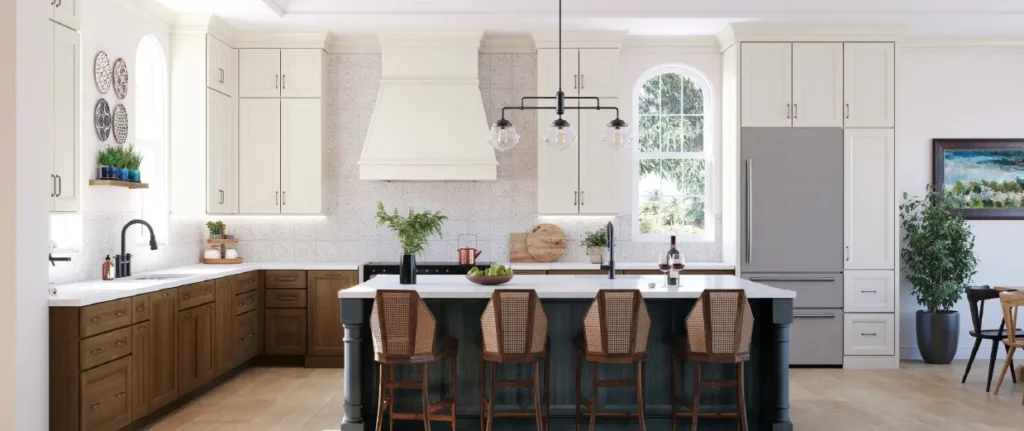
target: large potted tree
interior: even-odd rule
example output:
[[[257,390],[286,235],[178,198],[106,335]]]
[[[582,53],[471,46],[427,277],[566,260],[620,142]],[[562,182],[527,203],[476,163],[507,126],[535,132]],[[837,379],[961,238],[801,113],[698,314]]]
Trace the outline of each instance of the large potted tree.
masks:
[[[394,232],[402,247],[403,253],[400,269],[400,284],[416,284],[416,255],[422,253],[430,236],[435,235],[441,236],[443,223],[448,218],[440,212],[425,211],[418,213],[410,209],[407,216],[400,216],[396,207],[391,214],[387,211],[382,203],[378,201],[378,207],[376,215],[378,227],[386,226]]]
[[[953,207],[944,197],[929,186],[924,198],[910,197],[905,192],[899,213],[904,234],[900,258],[904,276],[911,283],[913,295],[924,309],[916,312],[916,329],[918,348],[925,362],[931,364],[949,364],[955,356],[960,330],[960,316],[952,307],[963,295],[967,284],[976,272],[977,260],[973,251],[974,236],[961,216],[953,212]]]

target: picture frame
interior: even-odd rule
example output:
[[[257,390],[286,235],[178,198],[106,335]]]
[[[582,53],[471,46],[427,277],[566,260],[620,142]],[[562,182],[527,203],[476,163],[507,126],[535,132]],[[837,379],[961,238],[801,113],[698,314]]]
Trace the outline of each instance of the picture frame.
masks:
[[[1001,139],[981,138],[961,139],[933,139],[933,185],[936,191],[941,192],[959,209],[953,210],[967,220],[1024,220],[1024,138]]]

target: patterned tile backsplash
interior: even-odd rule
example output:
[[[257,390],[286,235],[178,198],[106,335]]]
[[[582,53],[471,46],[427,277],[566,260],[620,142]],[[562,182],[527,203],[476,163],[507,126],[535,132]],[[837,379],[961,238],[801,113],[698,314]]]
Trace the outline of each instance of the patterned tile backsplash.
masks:
[[[375,226],[376,201],[382,201],[388,209],[438,210],[449,216],[442,238],[430,241],[421,260],[456,260],[459,234],[475,234],[482,261],[507,261],[509,232],[527,232],[537,223],[536,114],[511,111],[508,116],[522,136],[519,145],[512,151],[497,153],[498,177],[495,182],[371,182],[358,180],[358,161],[379,87],[381,62],[380,54],[331,54],[327,56],[328,74],[324,98],[326,114],[324,141],[324,217],[225,217],[228,232],[239,237],[238,252],[248,261],[344,261],[399,260],[402,250],[388,228]],[[518,103],[519,96],[536,92],[536,56],[532,54],[481,54],[479,64],[481,92],[490,123],[500,117],[500,107]],[[653,261],[667,249],[667,244],[630,241],[630,217],[624,216],[609,219],[546,219],[565,230],[569,247],[562,261],[586,261],[586,253],[580,242],[586,231],[601,228],[611,219],[616,224],[616,258],[620,261]],[[140,251],[134,271],[197,263],[203,226],[197,221],[172,221],[172,231],[185,239],[157,252]],[[689,261],[713,262],[722,260],[721,242],[683,243],[678,246]],[[103,256],[86,247],[88,266],[79,271],[51,271],[55,282],[94,278]],[[122,219],[87,213],[86,219],[100,219],[86,226],[104,231],[104,238],[114,238],[108,223],[121,227]]]

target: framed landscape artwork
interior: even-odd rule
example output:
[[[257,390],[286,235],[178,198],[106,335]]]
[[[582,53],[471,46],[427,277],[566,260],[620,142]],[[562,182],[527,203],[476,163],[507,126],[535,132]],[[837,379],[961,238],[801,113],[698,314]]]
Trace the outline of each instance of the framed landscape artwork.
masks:
[[[953,204],[965,219],[997,220],[1004,219],[1024,219],[1024,139],[933,139],[933,183],[937,191],[941,191]]]

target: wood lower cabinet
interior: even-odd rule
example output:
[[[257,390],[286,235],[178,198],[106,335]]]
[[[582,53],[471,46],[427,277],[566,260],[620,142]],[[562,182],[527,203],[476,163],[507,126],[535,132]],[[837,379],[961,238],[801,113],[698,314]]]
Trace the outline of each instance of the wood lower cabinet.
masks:
[[[177,399],[179,395],[178,356],[178,326],[177,322],[178,312],[178,296],[174,289],[168,289],[150,294],[150,345],[151,363],[149,368],[150,374],[150,410],[155,410]]]
[[[149,321],[136,324],[131,328],[132,338],[132,352],[131,356],[133,361],[132,372],[132,421],[137,420],[148,414],[151,410],[153,363],[152,350],[152,339]]]
[[[308,276],[308,350],[307,355],[344,356],[343,328],[341,324],[341,313],[338,292],[358,284],[358,271],[309,271]]]
[[[259,312],[254,310],[234,317],[233,336],[233,346],[236,364],[240,364],[253,358],[258,355],[259,338],[258,319]]]
[[[216,295],[215,306],[216,312],[214,338],[215,362],[214,366],[216,375],[221,375],[228,371],[236,365],[233,349],[234,345],[232,334],[234,323],[234,317],[237,304],[235,300],[234,289],[239,282],[239,277],[228,277],[216,281]]]
[[[131,355],[106,364],[85,372],[81,376],[81,402],[82,422],[81,427],[82,431],[92,431],[117,430],[131,423],[132,419],[132,404],[131,389],[132,376]]]
[[[179,317],[179,383],[183,394],[191,391],[210,381],[216,374],[214,348],[214,336],[215,304],[207,304],[180,312]]]
[[[265,353],[272,355],[302,355],[306,353],[306,309],[266,309],[265,314]]]

